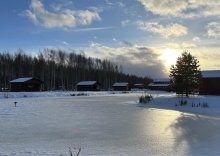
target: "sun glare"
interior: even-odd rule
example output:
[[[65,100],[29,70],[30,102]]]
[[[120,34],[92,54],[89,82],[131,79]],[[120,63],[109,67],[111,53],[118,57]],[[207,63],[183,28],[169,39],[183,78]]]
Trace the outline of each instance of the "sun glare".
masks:
[[[179,56],[180,55],[179,52],[174,49],[170,49],[168,48],[164,50],[161,56],[161,59],[165,61],[167,66],[170,67],[170,66],[175,64],[177,59]]]

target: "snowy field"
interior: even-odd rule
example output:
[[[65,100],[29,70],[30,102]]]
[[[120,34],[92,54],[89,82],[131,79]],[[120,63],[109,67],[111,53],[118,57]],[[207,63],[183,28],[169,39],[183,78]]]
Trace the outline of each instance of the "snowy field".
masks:
[[[73,92],[43,92],[29,93],[25,92],[17,93],[6,93],[0,92],[0,156],[70,156],[69,151],[69,146],[75,156],[81,146],[80,156],[101,156],[105,155],[110,156],[131,156],[136,155],[140,156],[151,155],[220,155],[220,151],[219,147],[220,141],[220,96],[192,96],[189,98],[177,96],[173,93],[146,91],[146,93],[138,92],[132,92],[124,94],[117,92],[114,94],[111,92],[87,92],[83,93]],[[151,94],[154,99],[147,104],[138,104],[138,95]],[[180,105],[181,101],[187,100],[187,104],[183,106]],[[207,103],[207,108],[202,107],[204,103]],[[76,96],[69,96],[74,94]]]

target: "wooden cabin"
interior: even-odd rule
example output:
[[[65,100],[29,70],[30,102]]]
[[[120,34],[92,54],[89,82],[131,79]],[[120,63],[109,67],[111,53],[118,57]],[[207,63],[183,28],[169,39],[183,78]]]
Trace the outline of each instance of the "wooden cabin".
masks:
[[[220,95],[220,70],[208,70],[204,71],[200,71],[202,72],[202,82],[201,89],[200,87],[199,93],[205,95]]]
[[[144,89],[144,85],[142,84],[134,84],[134,88],[139,89]]]
[[[97,81],[82,81],[78,83],[77,86],[77,91],[100,91],[101,87],[101,84]]]
[[[118,82],[113,85],[113,90],[116,91],[129,91],[130,89],[129,83],[127,82]]]
[[[150,83],[148,86],[149,89],[154,90],[170,91],[171,91],[171,80],[168,78],[161,78],[159,79],[154,79],[153,83]]]
[[[10,91],[13,92],[19,92],[23,91],[28,92],[40,91],[41,90],[41,86],[44,82],[36,78],[32,77],[23,77],[25,78],[21,78],[15,79],[11,81],[10,82],[11,87]]]

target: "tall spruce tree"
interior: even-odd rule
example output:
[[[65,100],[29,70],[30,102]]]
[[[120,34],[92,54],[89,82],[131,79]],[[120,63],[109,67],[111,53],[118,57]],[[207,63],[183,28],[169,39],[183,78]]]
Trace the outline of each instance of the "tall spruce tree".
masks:
[[[170,76],[172,84],[173,89],[177,92],[181,93],[185,93],[186,96],[188,96],[190,92],[192,92],[196,91],[200,88],[200,84],[202,76],[201,74],[199,62],[197,59],[188,52],[183,52],[181,56],[177,58],[176,64],[171,66],[170,71]]]

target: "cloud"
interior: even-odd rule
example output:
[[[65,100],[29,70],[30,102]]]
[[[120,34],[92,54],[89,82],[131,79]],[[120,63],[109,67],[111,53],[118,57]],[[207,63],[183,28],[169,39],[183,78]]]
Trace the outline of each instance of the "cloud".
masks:
[[[182,43],[181,48],[196,48],[196,45],[192,43]]]
[[[62,40],[53,40],[55,41],[60,44],[58,45],[62,45],[61,44],[66,46],[71,44],[67,42]],[[56,47],[53,47],[53,49],[56,49]]]
[[[32,21],[37,25],[41,25],[47,28],[54,28],[58,27],[63,28],[69,27],[68,28],[85,25],[89,25],[94,21],[102,20],[101,19],[98,13],[99,12],[94,12],[87,10],[77,10],[63,9],[62,12],[58,13],[53,13],[46,10],[40,0],[32,0],[30,7],[30,10],[26,10],[25,15]]]
[[[155,22],[145,23],[141,21],[138,21],[137,24],[139,29],[143,30],[148,31],[162,35],[165,38],[170,38],[168,37],[173,36],[177,37],[182,36],[188,34],[188,29],[185,27],[181,25],[176,23],[174,24],[170,24],[166,26],[160,25],[159,23]]]
[[[192,40],[195,42],[201,42],[201,39],[198,37],[194,37]]]
[[[117,42],[117,39],[115,38],[111,39],[116,42]]]
[[[171,43],[167,43],[156,48],[159,48],[163,50],[164,49],[168,49],[166,48],[170,49],[174,49],[178,51],[185,51],[186,49],[190,49],[198,47],[197,46],[197,45],[193,43],[184,42],[180,43],[175,43],[169,42]]]
[[[60,11],[64,8],[68,7],[72,7],[73,6],[73,2],[68,0],[57,0],[60,2],[58,3],[52,3],[51,6],[54,11]]]
[[[26,16],[28,16],[30,20],[34,22],[34,24],[38,24],[38,20],[36,14],[32,13],[30,10],[26,10]]]
[[[218,64],[219,66],[220,53],[219,55],[220,48],[208,48],[204,47],[200,48],[199,47],[195,49],[194,49],[192,53],[198,60],[201,68],[203,70],[219,70]]]
[[[98,13],[103,11],[104,9],[104,7],[100,6],[98,7],[89,7],[89,11],[90,10],[94,12],[97,12]]]
[[[219,10],[220,5],[220,1],[218,0],[209,0],[211,1],[205,0],[189,0],[188,5],[190,9],[193,9],[197,11],[197,15],[198,14],[202,16],[216,16],[220,15],[220,8]]]
[[[64,41],[62,43],[66,45],[70,44]]]
[[[106,4],[109,6],[118,6],[122,8],[126,5],[125,4],[121,2],[116,2],[114,3],[109,1],[111,0],[106,0]]]
[[[207,36],[216,38],[220,37],[220,21],[218,22],[210,22],[207,27],[208,31],[207,32]]]
[[[90,47],[84,51],[88,52],[86,54],[97,58],[106,59],[106,58],[123,66],[123,69],[125,73],[134,74],[140,76],[149,76],[153,78],[164,77],[169,76],[165,72],[165,68],[163,64],[159,58],[159,54],[158,54],[152,49],[148,47],[144,46],[137,45],[130,43],[129,45],[131,46],[123,46],[116,48],[114,48],[102,45],[98,43],[91,42]]]
[[[168,0],[138,0],[145,8],[148,11],[152,12],[154,14],[163,15],[161,16],[171,15],[175,16],[179,15],[182,11],[186,9],[187,5],[187,2],[178,0],[179,1],[175,0],[172,1]]]
[[[120,43],[122,46],[132,47],[134,45],[132,43],[127,41],[124,41]]]
[[[123,20],[122,22],[121,20],[121,25],[124,27],[131,21],[129,20]]]
[[[117,2],[116,4],[120,7],[123,8],[121,7],[125,7],[125,4],[121,2]]]
[[[182,17],[186,18],[187,17],[209,16],[216,16],[220,15],[220,8],[219,10],[220,5],[220,1],[218,0],[213,0],[209,1],[205,0],[188,0],[184,1],[178,0],[138,0],[144,7],[146,10],[154,14],[162,16],[167,16]]]
[[[213,52],[214,53],[201,52],[199,53],[200,55],[199,54],[200,58],[207,60],[210,60],[215,62],[213,63],[217,63],[220,58],[220,54]]]
[[[76,29],[73,31],[80,32],[92,31],[96,31],[109,29],[113,29],[115,27],[101,27],[99,28],[86,28],[80,29]]]
[[[113,5],[113,3],[112,3],[108,0],[106,0],[106,4],[109,5]]]

